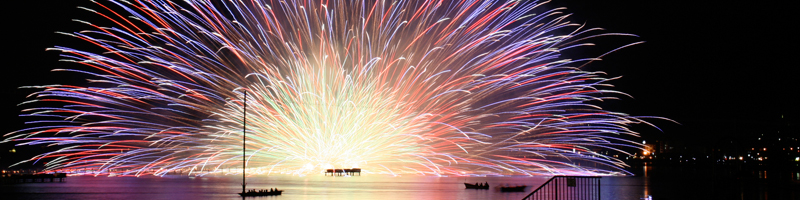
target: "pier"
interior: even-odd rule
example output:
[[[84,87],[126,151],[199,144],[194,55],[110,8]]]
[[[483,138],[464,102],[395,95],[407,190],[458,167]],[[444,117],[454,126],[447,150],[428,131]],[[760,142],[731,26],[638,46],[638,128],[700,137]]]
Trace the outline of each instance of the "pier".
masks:
[[[55,179],[58,179],[58,182],[64,182],[66,178],[66,173],[41,174],[20,174],[4,173],[0,178],[0,183],[40,183],[55,182]]]
[[[352,168],[350,169],[326,169],[325,175],[326,177],[329,172],[332,176],[342,176],[347,175],[354,176],[357,172],[360,177],[361,169],[359,168]]]

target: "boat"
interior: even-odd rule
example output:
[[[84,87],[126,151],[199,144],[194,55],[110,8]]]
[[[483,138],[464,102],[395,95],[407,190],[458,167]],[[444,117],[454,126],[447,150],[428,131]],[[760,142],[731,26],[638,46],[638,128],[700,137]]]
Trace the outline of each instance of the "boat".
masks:
[[[238,193],[239,195],[243,197],[252,196],[268,196],[281,195],[283,191],[284,190],[265,191],[256,191],[252,190],[244,193]]]
[[[521,185],[523,186],[501,186],[499,187],[501,192],[524,192],[524,191],[527,186],[525,185]]]
[[[246,140],[245,133],[246,135],[246,113],[247,103],[246,99],[247,97],[247,92],[245,89],[244,94],[244,100],[243,123],[243,169],[242,167],[243,173],[242,192],[237,194],[243,197],[254,196],[273,196],[282,194],[283,190],[279,190],[275,189],[274,190],[270,189],[270,191],[264,190],[246,190],[246,162],[245,157],[246,159],[246,148],[245,144]]]
[[[489,186],[487,182],[485,185],[479,185],[467,183],[464,183],[464,184],[467,190],[468,189],[489,189]]]

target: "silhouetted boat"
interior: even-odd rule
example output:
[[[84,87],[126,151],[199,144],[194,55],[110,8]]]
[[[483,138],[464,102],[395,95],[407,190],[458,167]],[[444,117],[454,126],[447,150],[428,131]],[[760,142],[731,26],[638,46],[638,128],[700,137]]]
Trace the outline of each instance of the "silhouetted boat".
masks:
[[[247,94],[247,90],[244,90],[244,100],[243,123],[243,144],[243,169],[242,167],[243,172],[242,193],[238,193],[241,197],[252,196],[268,196],[281,195],[284,190],[278,190],[276,189],[272,191],[268,191],[264,190],[262,191],[256,190],[252,190],[246,191],[246,159],[245,161],[246,155],[246,148],[245,144],[246,140],[245,133],[246,135],[246,118],[247,100],[246,102]]]
[[[271,192],[269,191],[264,192],[258,191],[249,191],[245,193],[238,193],[239,195],[244,197],[249,196],[266,196],[281,195],[283,191],[284,190],[276,190]]]
[[[474,184],[464,183],[464,184],[467,190],[468,189],[489,189],[489,187],[488,183],[484,185],[478,185]]]
[[[523,186],[510,186],[512,187],[506,186],[501,186],[499,187],[501,192],[524,192],[524,191],[527,186],[525,185],[521,185]]]

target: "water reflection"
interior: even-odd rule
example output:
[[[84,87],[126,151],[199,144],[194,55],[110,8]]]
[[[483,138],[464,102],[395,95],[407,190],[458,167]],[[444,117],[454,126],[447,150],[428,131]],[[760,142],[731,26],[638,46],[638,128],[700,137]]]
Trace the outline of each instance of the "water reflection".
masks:
[[[650,166],[644,165],[630,170],[642,179],[642,200],[651,197],[656,200],[667,199],[784,199],[800,199],[800,194],[796,188],[800,188],[800,171],[794,170],[749,170],[743,167],[728,167],[710,166],[706,167],[690,166]]]
[[[257,176],[248,178],[248,189],[280,188],[285,191],[283,195],[276,197],[260,197],[256,199],[327,199],[331,200],[346,199],[367,200],[406,199],[521,199],[550,177],[445,177],[411,176],[392,177],[377,175],[365,175],[360,177],[288,176]],[[677,199],[798,199],[798,193],[792,188],[799,188],[800,172],[796,171],[789,172],[757,171],[746,173],[718,170],[702,170],[653,166],[642,166],[631,170],[637,176],[617,177],[602,177],[601,199],[628,200],[638,200],[650,198],[654,200]],[[240,199],[236,193],[241,191],[241,176],[215,176],[194,178],[180,177],[139,177],[83,177],[70,177],[66,183],[33,183],[4,185],[0,186],[0,195],[5,199],[167,199],[171,200],[184,199]],[[496,190],[464,190],[464,183],[487,182],[493,187],[501,184],[533,186],[520,193],[502,193]]]
[[[643,177],[644,182],[643,187],[643,195],[645,198],[643,199],[648,199],[648,200],[652,199],[651,195],[649,191],[650,191],[649,185],[650,185],[649,173],[648,173],[652,167],[653,166],[649,166],[645,165],[643,168],[643,174],[642,172],[644,179]]]

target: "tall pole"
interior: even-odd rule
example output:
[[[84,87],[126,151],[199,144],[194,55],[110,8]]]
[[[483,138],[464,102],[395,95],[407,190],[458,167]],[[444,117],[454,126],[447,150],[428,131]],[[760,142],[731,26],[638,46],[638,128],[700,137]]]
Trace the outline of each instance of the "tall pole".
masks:
[[[247,105],[246,101],[247,95],[247,90],[244,90],[244,99],[243,124],[243,177],[242,190],[242,194],[245,194],[245,190],[246,184],[245,180],[246,176],[246,148],[245,144],[246,140],[245,134],[246,136],[246,111]]]

